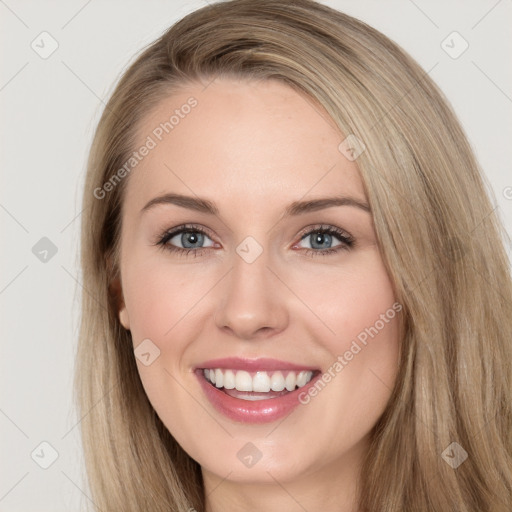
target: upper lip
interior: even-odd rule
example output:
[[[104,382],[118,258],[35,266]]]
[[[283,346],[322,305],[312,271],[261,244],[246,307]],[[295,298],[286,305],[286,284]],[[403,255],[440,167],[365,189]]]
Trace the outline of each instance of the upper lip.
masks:
[[[262,358],[252,359],[233,357],[229,357],[225,358],[220,358],[206,361],[197,365],[195,369],[213,369],[217,368],[222,369],[244,370],[249,372],[260,371],[285,370],[297,371],[310,370],[312,371],[317,370],[317,367],[306,365],[297,364],[285,361],[269,358]]]

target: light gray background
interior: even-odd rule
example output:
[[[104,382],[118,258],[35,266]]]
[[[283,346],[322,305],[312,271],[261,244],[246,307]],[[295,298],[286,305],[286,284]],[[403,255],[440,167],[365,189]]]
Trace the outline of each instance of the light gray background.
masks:
[[[0,429],[1,435],[0,512],[54,512],[80,510],[80,503],[89,501],[77,425],[79,421],[70,399],[78,320],[78,294],[81,285],[77,260],[81,206],[80,201],[87,153],[96,123],[115,81],[137,52],[185,14],[205,4],[204,0],[140,1],[32,1],[0,0],[0,45],[2,57],[0,73],[1,135],[2,139],[0,205],[1,239],[0,307],[2,331],[1,344]],[[447,95],[466,130],[496,197],[493,201],[508,230],[512,233],[512,133],[511,0],[454,1],[400,0],[322,0],[326,4],[360,18],[392,38],[416,58]],[[458,31],[470,46],[457,60],[449,56],[440,45],[452,31]],[[60,46],[45,60],[30,47],[33,40],[41,46],[39,33],[47,30]],[[48,237],[59,251],[45,263],[39,260],[31,250],[42,237]],[[39,466],[51,462],[52,450],[40,442],[48,442],[59,456],[47,470]],[[457,48],[458,41],[444,43]]]

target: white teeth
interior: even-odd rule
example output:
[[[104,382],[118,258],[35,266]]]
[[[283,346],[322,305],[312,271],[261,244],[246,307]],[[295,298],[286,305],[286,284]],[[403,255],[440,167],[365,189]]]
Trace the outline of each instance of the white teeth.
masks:
[[[297,376],[297,385],[299,388],[305,385],[308,381],[309,380],[306,371],[301,371]],[[216,376],[217,378],[217,373]]]
[[[261,400],[266,399],[266,397],[259,395],[253,395],[250,393],[245,393],[247,394],[238,395],[237,398],[250,401],[257,401]]]
[[[277,392],[282,391],[285,389],[285,380],[283,374],[279,371],[273,374],[270,382],[272,390]]]
[[[220,388],[223,387],[223,375],[221,370],[220,369],[216,369],[215,372],[215,383],[216,387]]]
[[[252,385],[253,391],[258,392],[270,392],[270,378],[266,372],[257,372],[255,376],[253,377],[252,381]]]
[[[241,370],[218,369],[205,369],[203,373],[206,379],[218,388],[233,389],[243,392],[279,392],[284,390],[291,391],[304,386],[312,379],[313,371],[302,371],[298,372],[290,371],[277,371],[273,372],[257,371],[252,377],[249,372]]]
[[[233,371],[229,370],[225,370],[223,374],[223,385],[225,389],[234,389],[235,387],[235,375]]]
[[[289,391],[293,391],[295,389],[296,383],[296,377],[295,372],[290,372],[287,376],[285,380],[286,389]]]
[[[235,379],[235,388],[239,391],[253,391],[252,379],[249,373],[245,371],[237,371]]]

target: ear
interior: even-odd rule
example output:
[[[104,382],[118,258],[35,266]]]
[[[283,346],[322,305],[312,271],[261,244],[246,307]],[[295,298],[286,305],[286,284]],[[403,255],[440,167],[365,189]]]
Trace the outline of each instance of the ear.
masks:
[[[112,305],[118,316],[120,322],[125,329],[129,331],[130,327],[128,312],[124,300],[119,270],[118,269],[114,270],[112,267],[112,257],[108,255],[107,260],[108,270],[114,274],[114,278],[110,282],[109,287],[109,294],[112,301]]]
[[[111,283],[110,287],[109,287],[111,295],[114,300],[115,310],[117,311],[120,322],[126,330],[130,330],[130,326],[128,312],[124,300],[120,278],[116,277]]]

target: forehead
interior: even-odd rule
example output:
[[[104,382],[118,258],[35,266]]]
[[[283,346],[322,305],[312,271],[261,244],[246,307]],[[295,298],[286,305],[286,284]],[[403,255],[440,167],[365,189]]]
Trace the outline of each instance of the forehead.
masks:
[[[324,195],[328,193],[348,193],[361,199],[366,198],[356,164],[345,157],[338,147],[345,137],[336,127],[321,106],[305,95],[278,81],[242,81],[231,79],[218,79],[206,86],[202,84],[189,84],[161,101],[138,126],[135,149],[149,148],[130,173],[125,201],[141,206],[154,195],[170,191],[192,194],[229,200],[290,202],[304,196]]]

